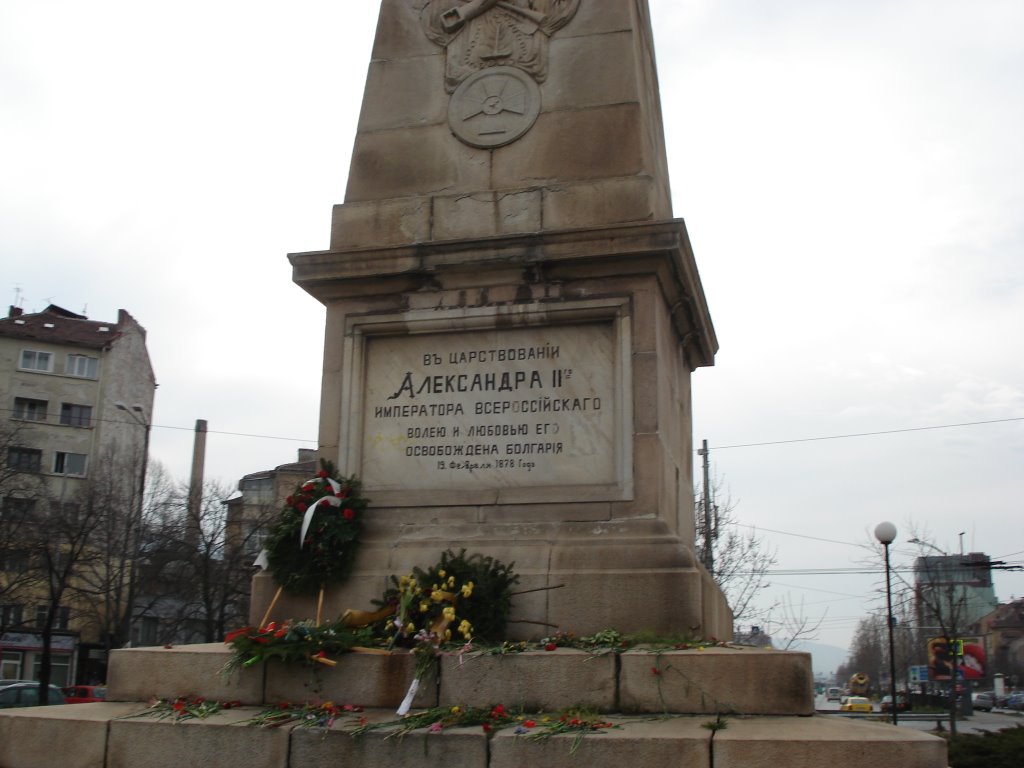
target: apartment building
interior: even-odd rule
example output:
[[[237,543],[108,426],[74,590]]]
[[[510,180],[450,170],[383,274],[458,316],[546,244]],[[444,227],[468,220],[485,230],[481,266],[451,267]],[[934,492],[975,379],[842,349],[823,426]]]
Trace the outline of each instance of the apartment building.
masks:
[[[6,518],[28,511],[45,521],[46,510],[78,504],[101,471],[130,474],[132,499],[120,504],[138,504],[156,384],[146,345],[146,331],[126,310],[119,310],[116,322],[100,322],[51,304],[39,313],[26,313],[14,306],[0,322],[0,413],[3,417],[6,482],[0,489],[0,513]],[[3,654],[0,678],[34,679],[42,640],[38,630],[50,613],[38,590],[0,591],[0,645]],[[103,628],[81,607],[70,603],[55,610],[53,683],[71,683],[92,659],[102,668]],[[12,580],[14,570],[35,567],[17,552],[17,541],[0,542],[0,579]],[[35,484],[11,483],[11,477],[31,478]]]

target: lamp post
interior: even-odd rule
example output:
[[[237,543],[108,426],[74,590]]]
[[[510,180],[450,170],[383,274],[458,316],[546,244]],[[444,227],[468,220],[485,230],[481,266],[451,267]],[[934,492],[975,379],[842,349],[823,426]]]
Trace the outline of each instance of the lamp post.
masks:
[[[897,528],[890,522],[882,522],[876,526],[874,532],[876,539],[884,546],[886,581],[887,608],[890,678],[891,712],[893,725],[898,725],[898,707],[896,685],[893,623],[891,581],[891,575],[889,547],[897,535]]]
[[[115,402],[116,408],[127,413],[136,425],[143,427],[144,431],[144,439],[141,463],[139,474],[138,501],[132,528],[133,533],[129,555],[130,559],[127,597],[122,629],[123,633],[123,642],[131,642],[131,624],[136,585],[136,574],[139,546],[144,509],[144,495],[151,427],[152,426],[141,405],[136,404],[129,407],[122,402]]]

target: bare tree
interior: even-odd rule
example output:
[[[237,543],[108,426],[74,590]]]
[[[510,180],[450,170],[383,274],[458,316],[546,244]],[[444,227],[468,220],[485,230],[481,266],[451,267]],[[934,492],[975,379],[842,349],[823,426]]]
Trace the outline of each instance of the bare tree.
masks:
[[[227,501],[235,491],[216,481],[206,481],[198,511],[191,518],[188,509],[189,488],[180,484],[165,506],[162,518],[154,522],[142,568],[142,595],[149,617],[157,623],[155,642],[212,642],[222,640],[227,632],[244,624],[247,617],[256,541],[276,511],[269,508],[250,509],[246,521],[229,521]]]
[[[736,514],[737,503],[732,500],[728,492],[723,493],[724,482],[716,475],[710,484],[712,502],[711,531],[707,531],[703,516],[698,516],[697,530],[698,558],[704,561],[703,547],[711,540],[714,569],[713,576],[725,595],[736,622],[764,621],[776,605],[760,605],[756,600],[769,585],[768,572],[777,562],[775,550],[768,547],[755,529],[740,523]],[[702,486],[698,486],[695,497],[699,506],[704,495]]]
[[[9,627],[22,624],[21,605],[23,595],[29,593],[38,580],[38,574],[29,567],[29,554],[25,539],[33,520],[36,507],[45,487],[39,474],[15,460],[15,451],[24,443],[29,428],[16,422],[0,424],[0,609],[0,635]]]

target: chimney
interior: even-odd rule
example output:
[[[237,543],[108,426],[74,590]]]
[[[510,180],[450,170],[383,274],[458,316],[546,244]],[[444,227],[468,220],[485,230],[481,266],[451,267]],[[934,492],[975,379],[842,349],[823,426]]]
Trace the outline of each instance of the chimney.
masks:
[[[23,308],[10,305],[9,307],[9,311],[8,318],[18,317],[23,314]]]

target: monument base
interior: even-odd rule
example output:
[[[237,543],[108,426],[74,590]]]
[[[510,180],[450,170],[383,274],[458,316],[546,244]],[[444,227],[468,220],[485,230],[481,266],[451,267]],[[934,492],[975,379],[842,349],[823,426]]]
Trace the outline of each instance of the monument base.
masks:
[[[673,536],[653,534],[659,526],[652,521],[625,523],[560,524],[557,528],[541,525],[526,526],[519,534],[467,526],[449,527],[447,539],[433,539],[420,529],[411,538],[400,534],[392,541],[365,541],[357,557],[355,573],[346,583],[326,589],[322,607],[323,620],[338,619],[347,609],[370,610],[391,584],[391,577],[411,573],[414,566],[425,568],[437,562],[446,549],[486,555],[513,566],[518,578],[505,637],[487,641],[535,639],[561,630],[583,636],[607,629],[629,632],[648,631],[696,639],[709,638],[728,640],[732,638],[732,615],[723,595],[708,573]],[[316,617],[318,596],[294,596],[283,592],[266,616],[278,587],[268,571],[254,576],[249,621],[255,627],[266,617],[277,621]],[[546,527],[550,528],[550,538],[538,535]]]
[[[360,725],[396,722],[395,709],[416,669],[412,654],[375,655],[354,653],[341,657],[337,667],[312,671],[278,664],[260,665],[226,677],[218,673],[231,654],[223,644],[122,650],[112,652],[107,703],[32,708],[0,712],[0,765],[8,768],[117,768],[242,765],[252,768],[415,765],[472,768],[557,767],[575,760],[596,768],[619,768],[623,765],[680,765],[689,768],[734,768],[764,765],[807,768],[829,765],[871,764],[874,768],[946,768],[946,741],[934,736],[877,722],[854,722],[838,716],[814,715],[810,655],[757,649],[707,648],[700,650],[592,654],[565,649],[505,655],[475,655],[441,658],[433,685],[421,685],[414,709],[503,706],[531,713],[532,725],[489,732],[479,726],[415,730],[400,737],[397,723],[354,738],[352,731]],[[245,726],[266,705],[317,700],[358,706],[327,728],[301,728],[292,723],[273,728]],[[242,704],[209,717],[179,722],[139,716],[151,695],[166,699],[188,696]],[[582,706],[600,712],[609,726],[587,736],[573,732],[533,738],[565,708]]]

